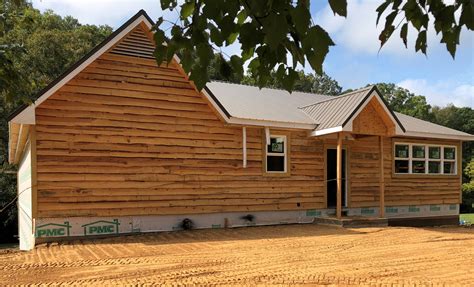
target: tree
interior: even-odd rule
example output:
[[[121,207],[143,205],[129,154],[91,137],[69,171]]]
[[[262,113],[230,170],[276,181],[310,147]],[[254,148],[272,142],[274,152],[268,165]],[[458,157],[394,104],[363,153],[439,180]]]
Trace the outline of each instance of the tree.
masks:
[[[408,90],[403,88],[399,87],[392,83],[378,83],[377,86],[392,109],[401,113],[421,119],[429,121],[433,121],[433,117],[431,113],[431,106],[427,102],[425,97],[421,95],[416,95]]]
[[[37,10],[28,5],[13,6],[18,0],[10,2],[4,0],[1,12],[0,22],[2,29],[0,33],[0,148],[0,210],[7,204],[16,198],[16,177],[14,173],[15,167],[8,164],[8,126],[7,117],[21,103],[30,101],[40,89],[46,86],[91,49],[101,42],[113,29],[108,26],[81,25],[76,19],[69,17],[61,17],[49,11],[42,14]],[[0,242],[13,241],[17,226],[15,203],[5,211],[0,214]]]
[[[449,105],[443,108],[437,107],[432,108],[433,122],[445,126],[458,130],[471,134],[474,134],[474,109],[468,107],[464,107],[460,108],[453,105]],[[474,146],[474,142],[464,142],[462,152],[462,166],[466,167],[473,158]],[[463,182],[469,182],[471,175],[465,172],[463,176]],[[463,168],[464,172],[466,170]],[[474,190],[473,193],[474,196]]]
[[[331,77],[324,73],[322,75],[312,74],[305,74],[304,71],[297,71],[298,75],[298,79],[294,82],[294,90],[299,91],[319,94],[330,95],[340,95],[342,88],[337,81],[331,78]],[[265,87],[283,89],[282,83],[277,80],[276,73],[275,71],[271,71],[271,79],[266,83]],[[252,71],[248,71],[242,80],[242,83],[250,85],[257,85],[257,81]]]
[[[323,75],[323,63],[330,47],[335,44],[327,32],[320,26],[313,23],[310,12],[310,0],[291,1],[287,0],[224,0],[220,1],[204,0],[187,0],[179,6],[179,18],[175,21],[166,20],[161,17],[157,20],[155,27],[156,57],[158,64],[170,60],[175,53],[181,55],[181,64],[200,90],[209,80],[208,68],[216,51],[225,55],[220,48],[238,43],[240,47],[240,55],[229,56],[230,66],[215,69],[225,71],[224,77],[235,75],[241,78],[244,73],[244,64],[247,63],[259,87],[263,87],[275,77],[284,89],[291,91],[300,75],[297,71],[298,65],[304,66],[308,63],[316,73]],[[386,0],[377,8],[378,20],[385,14],[385,26],[379,37],[382,47],[401,24],[400,35],[407,47],[408,26],[413,26],[418,32],[415,49],[426,54],[427,44],[427,33],[430,17],[434,19],[434,29],[442,35],[441,42],[446,44],[447,49],[454,57],[459,40],[459,35],[462,28],[473,30],[472,12],[474,5],[473,0],[457,0],[449,5],[440,0]],[[347,13],[347,0],[328,0],[333,13],[345,17]],[[178,0],[160,0],[162,9],[171,11],[178,8]],[[170,36],[166,35],[163,28],[169,24]],[[460,12],[459,20],[455,15]],[[193,56],[197,55],[197,62]],[[398,24],[394,25],[396,19]]]

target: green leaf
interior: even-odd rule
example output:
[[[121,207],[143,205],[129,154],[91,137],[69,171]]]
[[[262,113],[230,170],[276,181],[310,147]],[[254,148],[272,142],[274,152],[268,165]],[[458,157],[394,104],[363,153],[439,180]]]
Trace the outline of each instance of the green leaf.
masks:
[[[382,32],[380,33],[379,38],[379,39],[381,43],[381,48],[386,43],[394,31],[395,30],[395,26],[391,25],[390,26],[386,26]]]
[[[231,33],[228,37],[226,41],[226,44],[229,45],[233,44],[237,38],[239,34],[237,33]]]
[[[461,15],[459,21],[459,25],[466,25],[466,27],[470,30],[474,30],[474,18],[473,20],[474,12],[474,3],[471,1],[462,4],[462,10]]]
[[[243,9],[238,13],[237,18],[237,24],[242,25],[245,21],[247,18],[247,11],[244,9]]]
[[[322,65],[325,57],[329,51],[329,47],[334,45],[334,43],[327,32],[322,28],[318,25],[317,25],[310,28],[305,39],[304,38],[303,44],[305,52],[306,57],[312,68],[319,74],[323,74]]]
[[[376,10],[377,14],[378,12],[376,23],[377,26],[379,22],[381,16],[388,6],[392,1],[390,0],[386,0],[385,2],[378,6],[378,8]]]
[[[403,41],[404,44],[407,49],[407,39],[408,27],[408,23],[406,23],[402,25],[400,32],[400,36]]]
[[[344,17],[348,16],[347,15],[347,1],[345,0],[329,0],[329,4],[334,13]]]
[[[459,27],[450,29],[445,31],[443,31],[442,36],[441,43],[445,43],[447,49],[453,58],[454,60],[457,46],[459,43],[459,38],[461,29],[460,25]]]
[[[417,53],[420,49],[422,52],[422,53],[426,55],[427,43],[427,35],[426,30],[422,30],[424,31],[419,32],[415,45],[415,49]]]
[[[187,18],[193,14],[195,6],[195,2],[193,1],[189,2],[187,2],[182,5],[181,8],[181,18]]]
[[[224,56],[220,55],[219,67],[219,71],[222,76],[226,79],[229,79],[232,75],[232,68],[228,63],[223,57]]]
[[[177,1],[175,0],[161,0],[160,3],[161,1],[161,6],[162,10],[170,9],[170,10],[174,9],[177,5]]]
[[[303,35],[307,32],[308,28],[310,25],[311,16],[308,8],[304,5],[299,2],[297,6],[289,12],[295,25],[296,31],[302,35]]]
[[[270,13],[267,17],[264,22],[263,30],[265,34],[265,41],[271,49],[276,50],[282,41],[287,37],[288,27],[285,17],[280,14]]]
[[[244,63],[241,58],[235,55],[233,55],[232,57],[231,55],[230,61],[232,68],[234,72],[234,73],[239,74],[243,74],[243,67]]]

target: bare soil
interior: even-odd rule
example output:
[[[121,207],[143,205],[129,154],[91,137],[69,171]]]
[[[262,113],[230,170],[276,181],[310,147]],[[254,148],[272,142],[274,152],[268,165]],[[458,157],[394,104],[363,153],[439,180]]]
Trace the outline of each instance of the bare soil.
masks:
[[[30,252],[0,253],[0,284],[91,285],[171,285],[245,285],[249,286],[274,284],[283,285],[307,284],[342,285],[379,285],[383,286],[402,285],[474,285],[474,229],[456,227],[436,228],[378,228],[344,229],[335,227],[312,225],[289,225],[281,226],[183,231],[79,241],[43,245]]]

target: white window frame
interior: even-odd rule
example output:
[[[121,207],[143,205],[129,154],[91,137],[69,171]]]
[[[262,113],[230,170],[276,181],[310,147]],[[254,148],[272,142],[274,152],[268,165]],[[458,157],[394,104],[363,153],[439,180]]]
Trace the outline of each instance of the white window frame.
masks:
[[[427,144],[421,143],[395,142],[393,148],[393,156],[394,158],[393,162],[394,174],[399,175],[428,175],[432,176],[441,175],[449,175],[454,176],[458,174],[457,165],[458,160],[457,147],[458,146],[448,145]],[[408,161],[408,173],[397,173],[395,170],[395,160],[403,160]],[[396,145],[404,145],[408,146],[408,157],[404,158],[396,157]],[[413,173],[412,169],[413,165],[413,161],[425,161],[425,173]],[[413,158],[413,146],[423,146],[425,149],[425,158]],[[440,147],[440,159],[429,159],[429,147]],[[440,162],[440,173],[429,173],[429,162],[432,161]],[[455,159],[444,159],[444,148],[454,148]],[[454,173],[444,173],[444,162],[454,162]]]
[[[265,145],[265,169],[266,173],[273,173],[282,174],[287,173],[287,160],[288,162],[287,153],[287,137],[288,136],[284,135],[271,134],[270,137],[270,143],[272,138],[283,138],[283,144],[284,149],[283,153],[276,153],[268,152],[268,144]],[[277,156],[284,157],[284,170],[282,171],[269,171],[268,168],[268,156]]]

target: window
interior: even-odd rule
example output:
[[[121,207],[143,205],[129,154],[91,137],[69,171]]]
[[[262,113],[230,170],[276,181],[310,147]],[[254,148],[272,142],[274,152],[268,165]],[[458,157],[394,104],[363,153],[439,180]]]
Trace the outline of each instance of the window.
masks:
[[[430,145],[406,143],[396,143],[394,149],[394,166],[396,174],[447,174],[456,175],[456,147],[452,146]]]
[[[270,173],[285,173],[287,169],[286,159],[287,149],[286,136],[275,136],[270,136],[270,143],[267,147],[266,152],[266,171]]]

